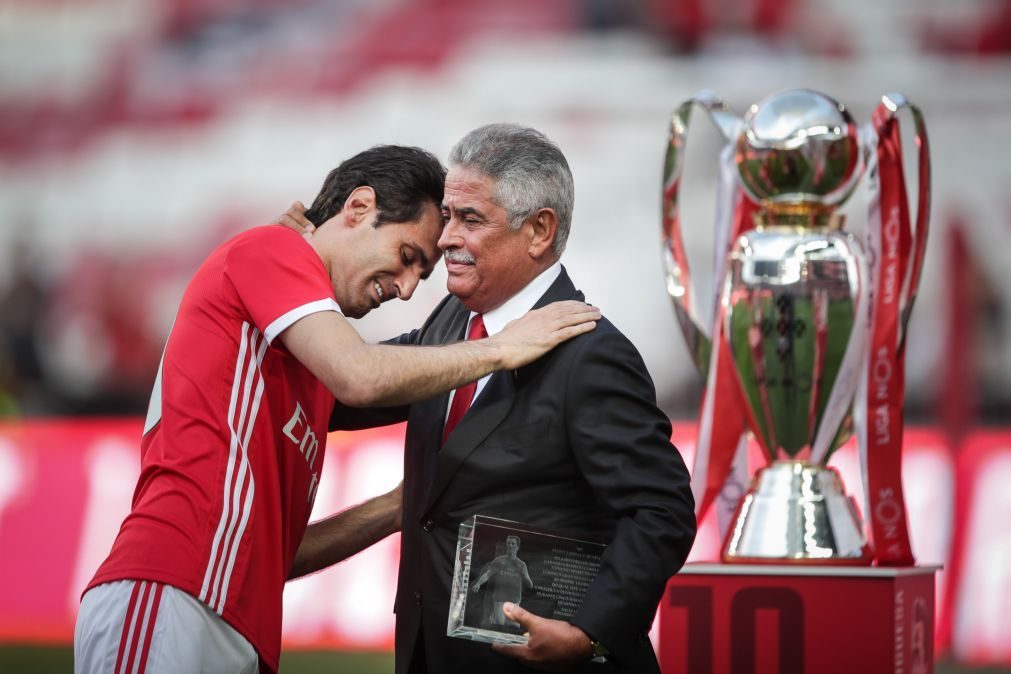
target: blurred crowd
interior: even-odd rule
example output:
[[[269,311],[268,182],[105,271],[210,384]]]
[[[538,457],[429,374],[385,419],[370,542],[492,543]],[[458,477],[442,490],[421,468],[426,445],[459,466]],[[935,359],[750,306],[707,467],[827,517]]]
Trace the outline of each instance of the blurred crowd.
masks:
[[[624,128],[642,122],[631,107],[591,81],[581,88],[585,100],[549,103],[549,113],[522,102],[523,92],[474,78],[481,59],[511,60],[508,53],[474,58],[474,46],[494,39],[522,50],[532,40],[573,47],[560,62],[588,59],[585,71],[597,70],[601,51],[621,49],[632,63],[642,54],[693,84],[718,67],[733,69],[756,56],[813,62],[830,78],[825,89],[858,90],[859,64],[865,61],[886,66],[895,58],[936,65],[937,87],[945,87],[946,62],[975,62],[982,78],[966,108],[990,105],[987,119],[1011,116],[990,86],[1011,88],[1011,1],[846,3],[829,0],[567,0],[553,3],[536,0],[100,0],[56,1],[8,0],[0,5],[0,416],[111,415],[143,413],[181,290],[203,256],[227,236],[281,211],[292,198],[310,198],[332,159],[357,148],[356,125],[373,124],[373,142],[415,142],[441,152],[469,126],[492,121],[489,111],[546,129],[572,148],[604,125],[593,116],[611,114],[614,140],[599,141],[613,149],[639,133]],[[1011,373],[1011,277],[987,257],[995,235],[976,236],[984,220],[1011,238],[1011,206],[1005,195],[993,194],[997,215],[952,214],[951,199],[935,211],[933,274],[942,276],[919,311],[946,310],[930,318],[938,326],[929,389],[909,393],[913,420],[1008,421],[1011,396],[1005,375]],[[700,384],[684,358],[677,377],[656,376],[680,355],[674,350],[661,359],[643,347],[668,414],[693,418]],[[623,235],[602,215],[601,234],[578,232],[569,262],[579,265]],[[629,321],[662,322],[667,342],[678,342],[669,308],[629,309]],[[554,88],[573,98],[542,63],[518,79],[547,78],[528,97]],[[293,156],[284,173],[258,179],[273,157]],[[577,192],[577,220],[592,220],[595,201]],[[643,256],[656,264],[654,301],[661,292],[658,244]],[[455,108],[458,120],[441,126],[422,121]],[[313,155],[312,140],[339,134],[340,141]],[[641,93],[646,110],[676,104],[677,93],[658,102]],[[642,209],[652,238],[658,234],[652,202]],[[580,176],[580,150],[570,153],[578,183],[596,185]],[[996,157],[978,164],[988,177],[1004,160]],[[1009,136],[1007,121],[995,125],[997,139]],[[594,249],[580,254],[579,235]],[[226,167],[217,163],[221,154],[234,156]],[[772,81],[748,85],[768,91]]]
[[[39,273],[41,266],[24,244],[15,244],[0,304],[0,416],[106,415],[133,414],[144,410],[166,335],[165,326],[154,324],[150,309],[157,306],[158,272],[166,270],[171,261],[161,258],[116,259],[97,252],[82,252],[65,271],[49,279]]]

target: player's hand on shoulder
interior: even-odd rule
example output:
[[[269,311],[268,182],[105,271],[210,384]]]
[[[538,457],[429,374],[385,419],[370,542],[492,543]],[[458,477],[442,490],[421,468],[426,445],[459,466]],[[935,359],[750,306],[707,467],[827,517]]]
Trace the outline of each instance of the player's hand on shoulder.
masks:
[[[503,369],[514,369],[532,362],[562,342],[594,329],[601,316],[599,309],[580,301],[568,300],[553,303],[539,309],[532,310],[523,316],[507,324],[503,330],[493,338],[503,350]]]

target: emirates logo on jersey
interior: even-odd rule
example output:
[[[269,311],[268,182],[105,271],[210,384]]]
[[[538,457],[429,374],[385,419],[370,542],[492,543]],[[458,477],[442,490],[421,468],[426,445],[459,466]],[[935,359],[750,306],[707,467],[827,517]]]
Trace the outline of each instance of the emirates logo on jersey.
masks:
[[[293,414],[282,430],[284,435],[294,443],[305,460],[311,474],[311,480],[307,495],[307,501],[312,504],[315,498],[319,481],[318,473],[315,469],[315,462],[318,456],[319,446],[318,438],[310,426],[307,418],[300,404],[296,401],[296,406]]]

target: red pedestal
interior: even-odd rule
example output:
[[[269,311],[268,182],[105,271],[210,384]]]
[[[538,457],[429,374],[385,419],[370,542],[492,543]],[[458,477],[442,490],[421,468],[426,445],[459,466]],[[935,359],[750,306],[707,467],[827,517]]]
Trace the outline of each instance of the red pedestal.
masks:
[[[866,568],[862,567],[813,567],[710,564],[689,564],[670,581],[660,609],[660,657],[662,674],[878,674],[928,674],[933,673],[934,575],[939,567]]]

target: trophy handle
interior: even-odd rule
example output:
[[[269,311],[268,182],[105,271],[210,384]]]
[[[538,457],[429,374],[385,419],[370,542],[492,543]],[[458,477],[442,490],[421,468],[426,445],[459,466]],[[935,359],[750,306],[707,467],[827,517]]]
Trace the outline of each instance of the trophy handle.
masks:
[[[728,141],[733,140],[743,130],[744,120],[711,91],[703,90],[681,104],[673,114],[665,159],[662,189],[662,217],[663,261],[665,266],[667,291],[673,301],[678,321],[697,369],[705,377],[707,373],[711,348],[713,317],[699,317],[684,241],[679,209],[680,197],[680,183],[684,162],[688,128],[693,107],[697,104],[707,111],[713,122]]]
[[[918,148],[918,203],[913,232],[912,251],[909,267],[902,286],[900,310],[900,333],[898,342],[900,350],[904,342],[910,317],[917,292],[927,240],[930,205],[930,163],[928,137],[923,116],[919,107],[909,101],[905,95],[893,92],[882,95],[881,102],[887,110],[887,118],[895,117],[901,109],[908,108],[912,116],[915,133],[915,141]]]
[[[839,247],[845,254],[851,297],[854,304],[854,320],[841,363],[838,369],[835,382],[824,408],[821,421],[812,443],[811,464],[824,465],[830,455],[847,441],[852,433],[852,412],[855,398],[864,368],[864,361],[869,339],[868,335],[869,325],[863,318],[867,313],[870,300],[870,288],[867,255],[859,240],[847,233],[833,233],[833,238],[837,237]]]

